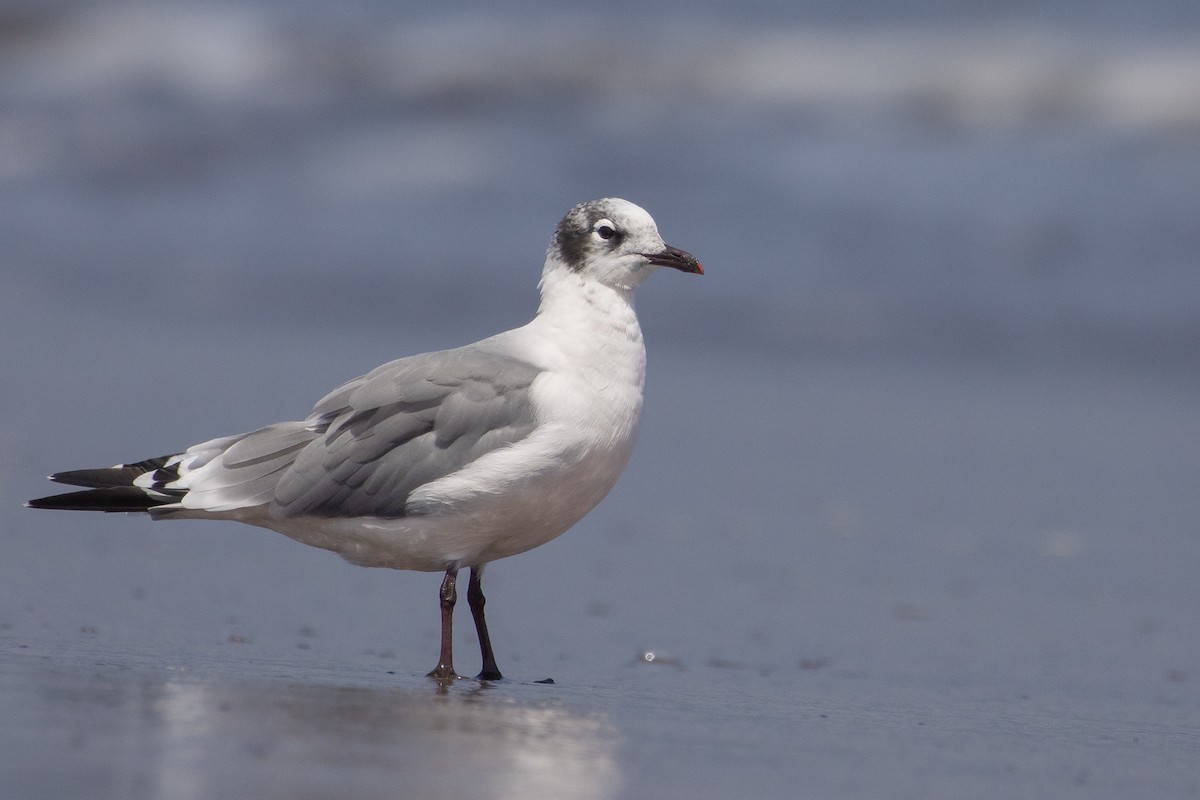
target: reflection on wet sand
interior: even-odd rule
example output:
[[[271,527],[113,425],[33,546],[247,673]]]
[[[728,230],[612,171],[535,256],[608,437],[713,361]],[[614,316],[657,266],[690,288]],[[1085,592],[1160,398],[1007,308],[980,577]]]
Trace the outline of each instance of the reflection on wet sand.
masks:
[[[384,797],[609,798],[620,789],[620,778],[615,760],[618,737],[605,719],[564,709],[543,687],[462,685],[442,694],[411,679],[404,689],[303,684],[263,679],[204,681],[167,679],[126,673],[82,674],[59,670],[22,670],[18,677],[34,685],[8,685],[2,706],[18,703],[18,713],[29,725],[18,772],[20,796],[33,800],[84,791],[93,798],[334,797]]]

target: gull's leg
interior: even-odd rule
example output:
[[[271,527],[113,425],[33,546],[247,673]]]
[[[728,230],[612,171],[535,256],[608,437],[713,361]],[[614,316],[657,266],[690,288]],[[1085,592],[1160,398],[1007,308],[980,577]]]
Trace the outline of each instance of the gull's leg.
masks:
[[[477,565],[471,567],[468,591],[468,601],[474,621],[480,646],[482,661],[482,669],[476,679],[481,680],[498,680],[503,677],[498,669],[494,656],[486,623],[484,611],[486,600],[482,590],[481,581],[484,565]]]
[[[441,613],[441,635],[439,663],[427,676],[443,683],[453,682],[458,677],[454,670],[452,653],[453,635],[452,627],[454,607],[457,599],[456,590],[457,565],[447,568],[439,593]]]

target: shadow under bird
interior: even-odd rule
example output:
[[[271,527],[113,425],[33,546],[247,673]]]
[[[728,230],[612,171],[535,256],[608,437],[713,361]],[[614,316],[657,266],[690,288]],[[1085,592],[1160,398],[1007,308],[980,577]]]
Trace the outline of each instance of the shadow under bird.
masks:
[[[331,550],[357,565],[446,573],[440,588],[441,637],[438,664],[428,675],[444,683],[456,679],[452,654],[452,622],[458,570],[470,566],[468,598],[482,654],[481,680],[501,679],[486,626],[481,578],[487,563],[529,550],[559,536],[592,509],[611,489],[631,456],[643,401],[645,351],[632,291],[660,266],[703,275],[696,257],[664,243],[650,214],[632,202],[608,197],[576,206],[560,221],[548,249],[540,284],[541,302],[532,322],[466,346],[398,359],[344,384],[321,399],[306,420],[282,423],[197,444],[180,453],[112,467],[56,473],[51,480],[88,489],[29,501],[32,508],[148,513],[152,518],[232,520],[272,529],[305,544]]]

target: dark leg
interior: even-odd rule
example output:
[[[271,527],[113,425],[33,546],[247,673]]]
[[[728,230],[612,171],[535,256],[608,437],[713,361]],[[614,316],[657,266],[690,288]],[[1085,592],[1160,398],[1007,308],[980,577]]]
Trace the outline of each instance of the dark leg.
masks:
[[[452,653],[453,637],[452,625],[453,621],[453,612],[457,597],[456,592],[456,579],[458,568],[453,566],[447,569],[439,593],[441,613],[441,637],[439,663],[427,676],[444,683],[454,681],[458,677],[454,670]]]
[[[500,680],[502,676],[496,664],[485,619],[484,610],[486,599],[482,591],[481,580],[484,565],[478,565],[471,568],[468,592],[468,600],[477,632],[482,658],[482,669],[476,679],[481,680]]]

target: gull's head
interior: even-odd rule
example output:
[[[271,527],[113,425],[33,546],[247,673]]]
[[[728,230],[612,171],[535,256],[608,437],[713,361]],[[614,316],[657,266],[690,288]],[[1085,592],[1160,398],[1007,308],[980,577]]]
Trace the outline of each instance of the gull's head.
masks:
[[[559,223],[547,253],[546,271],[564,270],[617,289],[630,290],[639,285],[652,272],[660,267],[671,267],[685,272],[704,274],[701,265],[692,255],[664,243],[651,216],[642,208],[628,201],[616,198],[605,198],[581,204],[572,209]]]

